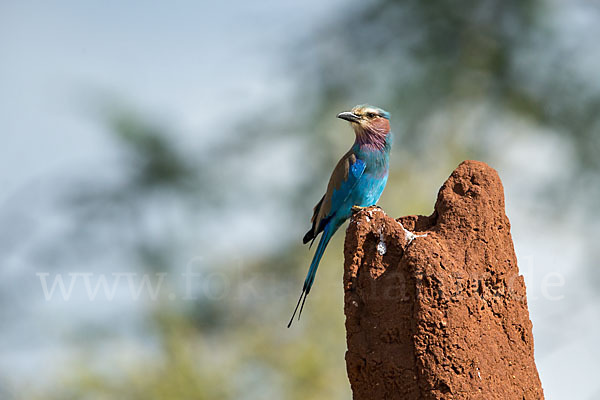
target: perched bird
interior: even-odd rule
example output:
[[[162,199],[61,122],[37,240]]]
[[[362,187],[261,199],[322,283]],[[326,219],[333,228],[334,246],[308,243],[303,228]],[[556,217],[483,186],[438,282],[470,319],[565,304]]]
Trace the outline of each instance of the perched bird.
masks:
[[[313,242],[320,233],[322,234],[303,285],[303,289],[288,326],[290,327],[299,306],[302,302],[298,318],[300,318],[304,304],[313,284],[318,266],[325,249],[331,238],[337,230],[352,214],[353,210],[374,205],[380,197],[387,182],[389,169],[389,155],[392,143],[392,136],[390,129],[389,113],[379,108],[367,105],[358,105],[348,112],[342,112],[336,116],[350,122],[355,134],[355,141],[352,147],[341,159],[336,166],[330,178],[326,192],[314,208],[312,219],[312,226],[303,239],[303,243]]]

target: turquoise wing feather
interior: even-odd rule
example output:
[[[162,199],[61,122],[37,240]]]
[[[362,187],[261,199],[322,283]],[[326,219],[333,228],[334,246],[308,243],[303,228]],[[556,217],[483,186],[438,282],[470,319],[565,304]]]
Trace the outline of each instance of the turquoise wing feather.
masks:
[[[303,239],[303,243],[305,244],[314,239],[322,232],[327,224],[336,214],[342,205],[347,201],[353,190],[358,183],[366,168],[366,163],[357,157],[352,150],[343,156],[336,166],[330,178],[327,190],[323,197],[314,208],[313,213],[311,229],[307,232]]]

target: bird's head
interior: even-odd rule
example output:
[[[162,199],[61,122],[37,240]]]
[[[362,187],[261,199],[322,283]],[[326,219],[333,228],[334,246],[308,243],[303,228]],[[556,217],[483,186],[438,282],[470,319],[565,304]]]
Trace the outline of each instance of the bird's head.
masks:
[[[385,137],[390,131],[390,126],[389,121],[390,117],[389,113],[380,108],[368,105],[357,105],[350,111],[339,113],[337,117],[350,122],[356,134],[357,138],[361,141],[368,141],[369,137],[374,136]]]

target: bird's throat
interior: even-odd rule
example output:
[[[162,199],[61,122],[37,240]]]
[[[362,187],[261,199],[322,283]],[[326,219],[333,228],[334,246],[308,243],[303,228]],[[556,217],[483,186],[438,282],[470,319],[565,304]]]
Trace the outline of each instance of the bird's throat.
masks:
[[[389,124],[387,129],[381,129],[385,127],[372,126],[364,127],[357,124],[354,128],[356,136],[356,142],[361,148],[365,148],[371,150],[377,150],[382,151],[386,149],[386,144],[388,139],[389,133]]]

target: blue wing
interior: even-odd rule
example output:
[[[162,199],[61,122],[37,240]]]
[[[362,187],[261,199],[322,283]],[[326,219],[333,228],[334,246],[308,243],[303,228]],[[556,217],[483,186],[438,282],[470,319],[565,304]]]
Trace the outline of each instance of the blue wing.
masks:
[[[331,208],[330,213],[335,214],[346,202],[357,185],[366,168],[365,162],[356,158],[354,163],[350,165],[350,170],[347,176],[338,189],[334,189],[331,198]]]
[[[323,231],[328,222],[332,219],[347,200],[358,183],[366,168],[366,163],[362,160],[357,158],[352,150],[343,156],[336,166],[331,176],[326,193],[314,208],[311,228],[306,234],[303,239],[303,244],[315,239],[318,234]]]

